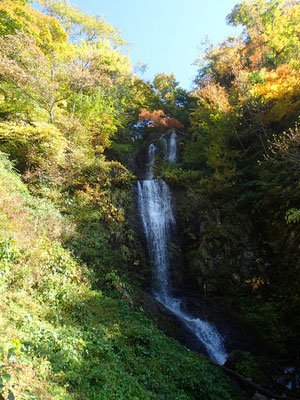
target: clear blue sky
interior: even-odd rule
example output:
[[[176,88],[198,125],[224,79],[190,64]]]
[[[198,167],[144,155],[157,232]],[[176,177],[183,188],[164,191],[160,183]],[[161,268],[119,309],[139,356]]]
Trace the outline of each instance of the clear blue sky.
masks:
[[[190,89],[192,81],[196,74],[197,68],[191,65],[200,54],[201,43],[207,35],[214,44],[223,40],[228,36],[233,36],[238,34],[241,30],[227,25],[225,19],[227,15],[239,0],[69,0],[72,5],[76,5],[83,11],[96,15],[101,14],[105,20],[122,31],[125,40],[133,45],[130,57],[133,65],[141,61],[148,65],[148,71],[141,77],[152,80],[156,73],[165,72],[169,74],[173,72],[182,87]]]

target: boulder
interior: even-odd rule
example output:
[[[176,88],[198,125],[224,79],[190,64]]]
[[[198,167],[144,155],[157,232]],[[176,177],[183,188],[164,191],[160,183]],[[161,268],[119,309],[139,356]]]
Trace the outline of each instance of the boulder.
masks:
[[[224,366],[230,369],[235,370],[236,370],[236,368],[237,364],[241,363],[247,359],[247,357],[246,353],[240,350],[235,350],[228,354],[227,360]]]

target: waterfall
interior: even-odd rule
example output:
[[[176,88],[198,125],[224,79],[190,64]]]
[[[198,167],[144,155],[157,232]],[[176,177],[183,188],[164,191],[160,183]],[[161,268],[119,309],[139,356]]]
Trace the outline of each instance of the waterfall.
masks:
[[[138,200],[139,208],[148,245],[149,254],[150,260],[153,264],[154,270],[154,292],[156,298],[164,304],[170,296],[170,280],[169,273],[170,265],[167,245],[169,241],[170,232],[175,223],[171,209],[171,200],[169,191],[166,183],[162,180],[145,180],[138,183]]]
[[[182,299],[173,296],[170,275],[170,260],[168,252],[172,231],[176,231],[176,223],[172,212],[171,197],[168,187],[164,181],[160,179],[154,179],[153,167],[154,163],[154,157],[158,153],[158,149],[156,145],[152,143],[148,148],[148,164],[146,172],[146,179],[138,182],[137,186],[138,198],[138,207],[142,222],[147,242],[149,258],[153,266],[153,294],[156,299],[181,320],[188,330],[192,332],[204,345],[211,359],[220,364],[224,364],[226,360],[226,353],[222,338],[214,326],[208,322],[192,316],[183,311],[181,305]],[[177,136],[175,130],[169,135],[161,135],[160,140],[164,146],[164,159],[169,162],[175,162],[177,153]]]
[[[163,144],[164,148],[164,160],[169,162],[171,163],[176,161],[177,147],[177,137],[176,132],[174,129],[169,137],[169,140],[166,139],[166,135],[162,135],[160,138]]]
[[[156,147],[154,144],[150,144],[149,148],[148,149],[148,158],[147,175],[147,179],[152,180],[154,176],[153,173],[153,169],[152,165],[154,165],[154,156],[155,158],[157,148]]]
[[[166,156],[166,160],[169,162],[174,162],[176,161],[177,145],[177,136],[175,130],[173,130],[170,136],[169,141],[168,151]]]

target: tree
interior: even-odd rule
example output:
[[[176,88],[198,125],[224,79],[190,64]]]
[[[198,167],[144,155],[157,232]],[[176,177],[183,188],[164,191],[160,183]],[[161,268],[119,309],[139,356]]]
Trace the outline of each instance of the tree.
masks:
[[[94,28],[94,34],[86,39],[71,43],[67,43],[70,27],[68,32],[60,25],[56,18],[44,15],[35,10],[33,14],[37,13],[36,20],[43,21],[46,25],[50,21],[48,36],[49,32],[60,31],[61,35],[52,37],[44,43],[40,44],[40,37],[44,31],[40,27],[38,22],[36,27],[31,20],[31,7],[22,5],[22,18],[18,20],[19,4],[13,4],[8,8],[13,19],[21,29],[13,31],[0,39],[0,46],[2,53],[0,61],[2,77],[13,85],[15,92],[27,96],[38,108],[48,112],[50,123],[55,121],[54,113],[60,109],[61,113],[67,107],[74,117],[78,109],[78,115],[82,115],[80,108],[83,104],[84,96],[89,96],[100,86],[107,89],[101,93],[108,98],[109,92],[116,82],[131,73],[131,66],[128,58],[112,48],[107,38],[114,38],[115,31],[106,24],[102,24],[93,17],[83,14],[76,8],[74,9],[65,2],[56,1],[47,2],[48,7],[56,7],[64,18],[65,26],[69,20],[72,28],[85,35]],[[3,88],[4,96],[9,97],[9,93]],[[25,22],[30,20],[30,26]],[[31,32],[30,36],[27,31]]]
[[[162,132],[169,129],[174,128],[181,130],[185,129],[184,128],[184,127],[177,119],[165,116],[165,114],[163,110],[154,110],[152,113],[146,110],[142,110],[139,115],[139,119],[138,122],[140,123],[144,121],[148,121],[151,128],[156,128],[160,131]]]
[[[299,2],[288,0],[252,0],[248,1],[244,0],[243,2],[237,4],[227,18],[228,23],[235,26],[240,25],[244,26],[245,42],[248,48],[248,57],[252,68],[261,68],[264,66],[273,68],[278,66],[291,60],[299,58],[300,52],[300,40],[298,35],[300,23],[300,7]]]
[[[160,100],[166,105],[170,107],[181,107],[185,105],[187,100],[186,97],[186,93],[183,89],[179,87],[179,83],[175,79],[175,74],[173,73],[169,75],[165,73],[161,73],[156,75],[153,81],[153,85],[155,93],[159,96]]]
[[[179,86],[179,83],[175,79],[175,74],[173,73],[169,75],[165,73],[161,73],[156,75],[153,81],[153,86],[154,92],[157,96],[159,100],[155,108],[163,108],[166,115],[174,117],[179,120],[184,124],[186,124],[188,120],[187,114],[186,112],[188,104],[188,99],[187,92]]]
[[[47,111],[50,121],[54,122],[54,106],[66,97],[60,93],[59,86],[53,66],[49,59],[35,44],[33,40],[24,33],[20,32],[16,34],[5,35],[5,38],[0,38],[0,48],[1,52],[0,63],[2,77],[13,84],[15,88],[20,90],[43,110]]]
[[[82,12],[77,6],[71,6],[67,0],[37,0],[45,7],[45,12],[51,16],[56,18],[64,28],[71,41],[77,41],[83,39],[89,42],[97,43],[108,40],[115,46],[126,44],[120,35],[120,31],[112,27],[112,26],[105,22],[103,17],[98,15],[96,17]]]
[[[266,110],[262,116],[262,119],[267,126],[276,124],[281,126],[284,130],[284,126],[292,126],[299,116],[300,98],[299,62],[295,61],[296,62],[284,64],[273,70],[264,72],[263,80],[258,82],[252,89],[253,95],[259,98]]]
[[[14,34],[21,31],[26,33],[36,44],[43,52],[48,54],[52,52],[57,45],[66,41],[67,36],[62,26],[57,19],[43,14],[29,6],[26,1],[18,0],[10,1],[12,0],[2,0],[0,3],[0,36],[3,37],[7,34]]]
[[[199,65],[199,70],[195,82],[198,86],[202,87],[207,81],[212,80],[229,89],[232,87],[235,77],[240,70],[246,68],[245,51],[245,47],[240,38],[230,38],[216,46],[209,44],[205,50],[204,55],[198,58],[195,63]]]

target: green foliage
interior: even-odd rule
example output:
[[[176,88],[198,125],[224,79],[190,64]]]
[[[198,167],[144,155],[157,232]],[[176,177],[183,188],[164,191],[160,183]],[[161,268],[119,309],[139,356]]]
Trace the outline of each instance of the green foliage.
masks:
[[[263,68],[260,70],[256,70],[249,74],[248,78],[251,84],[254,85],[258,83],[263,84],[264,84],[265,80],[266,70],[267,69]]]
[[[12,278],[13,272],[13,264],[18,262],[20,255],[18,251],[14,247],[12,238],[7,238],[0,241],[0,269],[1,287],[6,287],[8,283]]]
[[[300,10],[298,2],[294,1],[280,0],[253,0],[249,2],[247,0],[237,4],[227,18],[227,22],[235,26],[240,24],[245,28],[246,40],[251,43],[249,47],[249,53],[253,56],[257,50],[261,52],[260,56],[264,61],[268,67],[273,67],[299,57],[300,43],[296,33],[299,22],[299,16]],[[258,48],[254,49],[255,44]]]
[[[154,91],[159,98],[160,104],[157,108],[162,108],[165,112],[167,116],[173,116],[185,125],[187,124],[188,118],[187,112],[188,98],[186,91],[182,89],[176,81],[174,73],[169,75],[162,73],[158,74],[154,77],[153,84]]]
[[[189,351],[160,332],[140,310],[136,311],[131,296],[133,289],[122,278],[119,270],[106,269],[101,291],[95,285],[101,274],[92,272],[69,251],[64,248],[60,240],[52,240],[48,233],[56,230],[57,220],[53,220],[51,228],[39,230],[39,221],[47,208],[34,207],[48,202],[31,196],[12,168],[11,164],[4,158],[0,164],[3,177],[7,185],[7,194],[0,190],[0,212],[6,214],[4,199],[9,202],[16,194],[20,199],[15,207],[24,210],[31,235],[27,235],[27,226],[17,213],[10,216],[11,222],[5,229],[16,239],[8,239],[2,236],[0,243],[1,286],[0,291],[0,329],[2,344],[0,351],[1,372],[0,393],[8,399],[18,398],[55,399],[113,399],[117,398],[136,399],[194,399],[200,396],[211,400],[232,399],[228,383],[217,369],[202,357]],[[81,207],[95,195],[95,189],[86,187],[84,195],[89,197],[77,205]],[[119,190],[117,197],[125,204],[129,199]],[[89,224],[87,237],[91,238],[96,229]],[[101,219],[96,218],[99,238],[103,237],[99,232]],[[108,258],[110,245],[108,239],[105,244]],[[86,215],[87,223],[94,217]],[[32,213],[40,218],[31,220]],[[116,162],[112,167],[122,169]],[[93,242],[91,249],[97,249]],[[116,200],[111,192],[111,200]]]
[[[300,221],[300,210],[298,209],[291,209],[287,211],[286,216],[287,223],[299,223]]]
[[[176,186],[189,187],[196,184],[202,177],[201,171],[193,170],[189,170],[178,167],[177,169],[175,165],[170,166],[169,164],[166,164],[162,167],[158,168],[158,172],[159,176],[172,186]]]
[[[11,159],[15,161],[19,170],[23,172],[27,169],[33,169],[40,168],[48,164],[54,164],[63,166],[65,159],[65,154],[67,145],[67,141],[61,133],[55,126],[42,122],[27,124],[15,121],[16,122],[0,122],[0,150],[10,155]]]
[[[204,295],[219,295],[233,298],[234,306],[259,333],[277,354],[287,352],[288,344],[293,343],[299,350],[295,337],[299,324],[296,310],[299,306],[299,202],[299,129],[296,123],[299,117],[299,38],[296,32],[299,26],[299,4],[295,1],[250,0],[238,3],[226,19],[230,24],[243,26],[245,32],[237,38],[229,38],[217,45],[209,44],[199,60],[199,69],[192,95],[193,108],[190,114],[190,128],[186,136],[180,139],[182,159],[181,165],[168,166],[162,165],[159,175],[182,191],[175,190],[179,200],[179,219],[183,232],[180,237],[183,248],[185,269],[183,275],[190,285]],[[250,359],[244,370],[256,368]]]
[[[251,379],[255,381],[256,382],[261,382],[265,383],[266,379],[266,378],[263,372],[262,372],[265,368],[266,367],[265,362],[253,356],[249,353],[248,352],[243,354],[246,356],[246,359],[237,365],[237,372],[241,374],[243,376]]]

